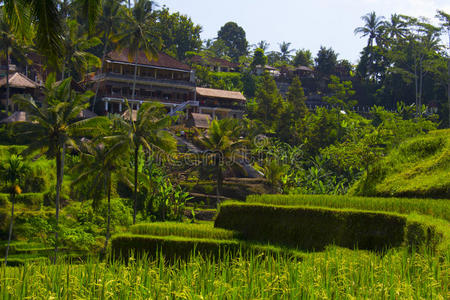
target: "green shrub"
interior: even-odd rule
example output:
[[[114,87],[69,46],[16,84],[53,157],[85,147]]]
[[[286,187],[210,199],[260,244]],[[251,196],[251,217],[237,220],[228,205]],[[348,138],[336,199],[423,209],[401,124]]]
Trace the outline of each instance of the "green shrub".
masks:
[[[9,194],[2,194],[4,193],[0,194],[0,207],[7,207],[5,206],[9,205]]]
[[[26,207],[31,208],[29,207],[38,208],[42,206],[44,199],[44,195],[41,193],[22,193],[24,194],[17,195],[16,198],[16,202],[24,204]]]
[[[349,208],[365,210],[385,211],[405,214],[409,214],[415,212],[422,214],[444,219],[450,222],[450,201],[445,199],[428,199],[406,198],[386,198],[347,196],[325,195],[252,195],[247,197],[247,202],[252,203],[257,203],[278,205],[301,206],[315,206],[335,208]]]
[[[375,250],[380,250],[390,247],[397,247],[403,245],[419,247],[428,246],[434,249],[441,240],[441,233],[437,233],[436,226],[424,223],[418,224],[413,220],[409,222],[407,216],[398,214],[342,209],[330,209],[314,207],[288,206],[274,206],[259,204],[235,203],[226,203],[221,206],[215,222],[215,227],[223,228],[237,231],[244,239],[287,246],[305,250],[323,250],[327,245],[334,244],[341,247]]]
[[[218,228],[214,228],[212,225],[206,224],[192,224],[182,223],[160,222],[144,224],[138,224],[131,227],[130,230],[133,234],[145,235],[160,236],[176,236],[196,238],[221,239],[223,240],[228,239],[233,239],[235,234],[233,231],[226,230]]]

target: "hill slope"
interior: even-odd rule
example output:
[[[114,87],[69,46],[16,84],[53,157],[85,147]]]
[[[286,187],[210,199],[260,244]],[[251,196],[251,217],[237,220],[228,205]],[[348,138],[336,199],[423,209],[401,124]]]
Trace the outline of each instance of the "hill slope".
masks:
[[[391,151],[387,157],[371,168],[353,187],[349,193],[354,195],[369,196],[425,197],[442,198],[450,198],[450,129],[432,131],[427,134],[413,138],[407,140]]]

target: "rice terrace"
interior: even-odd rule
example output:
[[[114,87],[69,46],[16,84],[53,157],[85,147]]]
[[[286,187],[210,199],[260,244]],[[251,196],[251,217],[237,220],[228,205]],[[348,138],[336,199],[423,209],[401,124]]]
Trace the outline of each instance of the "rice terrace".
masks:
[[[334,1],[250,1],[100,0],[38,1],[0,0],[0,254],[0,299],[450,299],[450,4],[444,1],[402,0],[385,5],[381,0],[347,4]]]

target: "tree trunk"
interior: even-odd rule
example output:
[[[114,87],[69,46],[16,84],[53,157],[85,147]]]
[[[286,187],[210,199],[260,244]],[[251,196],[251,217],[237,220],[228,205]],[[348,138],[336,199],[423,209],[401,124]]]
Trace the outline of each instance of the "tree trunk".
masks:
[[[418,82],[417,65],[417,60],[414,65],[414,69],[415,87],[415,96],[416,112],[417,118],[418,116],[419,109],[418,104]]]
[[[449,117],[448,122],[449,122],[448,126],[450,129],[450,56],[448,59],[448,76],[447,81],[448,87],[447,85],[448,102],[448,119]],[[450,47],[450,44],[449,45]]]
[[[8,116],[9,108],[10,89],[9,80],[9,53],[8,49],[9,47],[7,43],[6,46],[5,50],[6,64],[6,112]]]
[[[101,71],[103,74],[104,70],[104,65],[106,57],[106,53],[107,49],[109,32],[109,27],[108,29],[104,35],[104,46],[102,56],[101,67]],[[94,112],[98,93],[100,85],[100,83],[97,83],[95,94],[92,107],[92,112]]]
[[[220,164],[220,156],[221,155],[217,154],[216,159],[216,163],[217,171],[216,169],[217,175],[216,173],[217,179],[217,191],[216,189],[217,197],[216,201],[217,207],[220,203],[220,197],[222,194],[223,177],[222,170]]]
[[[13,194],[11,194],[11,201],[12,205],[11,212],[11,217],[9,229],[8,241],[6,249],[5,260],[5,268],[7,265],[8,256],[12,235],[13,224],[14,218],[14,211],[15,195]]]
[[[137,147],[135,147],[134,160],[134,207],[133,220],[133,224],[137,223],[136,222],[137,206],[137,190],[138,178],[137,180],[138,174],[138,154],[139,148]]]
[[[104,249],[106,253],[108,243],[110,236],[110,229],[111,211],[111,200],[110,202],[111,196],[111,175],[112,174],[108,173],[107,186],[108,184],[107,191],[107,197],[108,201],[107,208],[108,209],[107,214],[107,219],[106,238],[104,248]]]
[[[65,146],[64,144],[62,151],[58,149],[56,159],[57,178],[55,202],[55,217],[56,221],[55,228],[55,252],[54,263],[56,263],[58,248],[58,244],[59,222],[60,199],[60,194],[63,181],[64,171],[64,162],[65,150]]]
[[[135,91],[137,76],[137,64],[138,66],[137,62],[138,52],[136,52],[135,56],[135,60],[134,77],[132,89],[132,99],[130,100],[135,100]],[[132,113],[131,111],[130,114]]]

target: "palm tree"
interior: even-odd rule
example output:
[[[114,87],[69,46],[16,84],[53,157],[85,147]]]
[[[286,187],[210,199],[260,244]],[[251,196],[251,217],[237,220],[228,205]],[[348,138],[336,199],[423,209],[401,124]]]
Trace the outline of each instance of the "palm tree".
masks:
[[[362,38],[368,36],[368,42],[367,47],[372,47],[373,45],[374,40],[376,41],[379,39],[382,28],[384,23],[383,20],[384,17],[377,17],[375,12],[371,12],[367,14],[361,17],[361,18],[365,23],[366,24],[362,27],[358,27],[354,30],[354,34],[361,34]]]
[[[55,260],[58,249],[58,242],[60,198],[61,187],[63,182],[64,161],[66,146],[77,147],[72,137],[72,130],[81,126],[85,121],[74,122],[78,117],[81,111],[88,107],[88,101],[92,94],[90,91],[80,95],[71,89],[71,77],[67,78],[59,84],[56,84],[56,77],[53,72],[48,77],[44,87],[44,97],[42,107],[38,106],[34,100],[21,95],[16,95],[12,98],[20,107],[26,111],[32,122],[28,124],[25,134],[33,136],[33,141],[24,152],[24,154],[29,154],[38,150],[44,153],[49,157],[55,158],[56,164],[56,186],[55,209],[56,222],[55,233]]]
[[[142,105],[136,115],[136,120],[133,120],[133,112],[126,100],[126,104],[128,108],[129,120],[121,119],[119,125],[121,129],[121,134],[109,137],[118,145],[123,144],[129,145],[133,152],[134,158],[134,202],[133,225],[136,221],[137,207],[138,173],[139,160],[139,150],[142,146],[146,151],[164,151],[168,153],[173,152],[176,148],[176,141],[173,137],[166,129],[171,125],[173,118],[168,116],[163,105],[156,102],[147,102]]]
[[[2,167],[1,172],[2,178],[8,185],[10,197],[11,205],[11,216],[9,230],[8,240],[5,257],[5,266],[7,265],[8,255],[12,234],[14,215],[15,195],[21,194],[21,190],[20,185],[21,180],[28,171],[28,166],[23,163],[22,157],[13,154],[9,158],[6,164]]]
[[[291,43],[289,42],[281,42],[283,43],[279,44],[280,50],[280,59],[284,62],[288,62],[292,56],[291,53],[291,52],[295,50],[291,49],[289,49],[291,45]]]
[[[111,178],[113,174],[124,170],[124,156],[127,152],[127,145],[123,144],[112,144],[103,137],[113,134],[111,131],[112,130],[113,122],[109,122],[109,126],[97,127],[100,132],[100,138],[94,142],[92,141],[84,142],[81,147],[81,160],[79,164],[76,168],[81,171],[74,183],[84,180],[93,180],[91,186],[93,190],[101,189],[104,186],[107,197],[107,214],[106,237],[104,247],[106,251],[110,235],[111,211],[111,187],[112,183]],[[97,207],[96,200],[95,196],[93,205]],[[107,130],[101,130],[102,128]]]
[[[399,39],[404,38],[407,34],[408,30],[407,23],[403,21],[402,16],[401,16],[397,14],[392,14],[389,21],[384,22],[385,31],[388,34],[390,38]]]
[[[132,90],[132,100],[134,100],[135,96],[136,79],[137,75],[138,55],[140,51],[143,51],[148,60],[157,59],[161,42],[155,31],[155,19],[152,10],[153,2],[149,0],[137,0],[134,6],[125,13],[122,21],[124,30],[115,38],[119,51],[123,50],[124,48],[128,48],[128,59],[130,62],[134,62],[134,78]]]
[[[77,21],[75,20],[68,19],[66,23],[66,31],[63,39],[64,51],[64,56],[65,58],[62,63],[62,79],[66,78],[65,77],[66,65],[70,76],[75,76],[75,72],[80,78],[78,79],[83,80],[86,73],[89,69],[89,67],[100,67],[102,61],[96,56],[86,51],[100,44],[102,42],[96,37],[88,38],[86,34],[80,36],[79,25]]]
[[[101,70],[103,73],[105,63],[106,55],[109,47],[110,41],[117,31],[121,23],[119,17],[122,13],[122,7],[120,4],[120,0],[103,0],[103,12],[99,18],[97,25],[98,33],[103,35],[103,49],[101,61]],[[96,100],[100,84],[97,84],[94,98],[92,108],[94,112]]]
[[[0,47],[4,52],[6,63],[6,111],[8,114],[9,106],[10,95],[9,78],[9,64],[11,53],[14,53],[16,57],[19,57],[25,59],[24,51],[23,51],[26,46],[25,41],[26,36],[22,36],[22,43],[18,43],[18,36],[14,34],[12,30],[11,21],[6,12],[4,7],[0,7]],[[28,38],[30,31],[25,32]]]
[[[13,27],[13,32],[25,32],[29,27],[31,23],[36,24],[36,33],[35,42],[37,47],[48,59],[52,63],[56,66],[60,61],[63,50],[63,24],[58,9],[58,2],[54,0],[43,0],[39,1],[27,0],[3,0],[8,15],[11,20]],[[89,31],[93,32],[97,18],[100,14],[101,10],[101,0],[77,0],[76,2],[80,4],[82,11],[82,15],[87,19],[89,27]]]
[[[211,123],[207,132],[202,132],[198,131],[199,137],[199,141],[203,147],[209,151],[205,154],[208,154],[212,160],[212,164],[215,168],[216,174],[217,190],[217,199],[219,204],[219,198],[222,194],[222,189],[224,177],[223,172],[225,166],[237,165],[241,166],[240,161],[243,155],[241,155],[243,148],[247,141],[239,137],[241,130],[241,128],[237,120],[233,119],[225,119],[219,120],[215,119]]]

